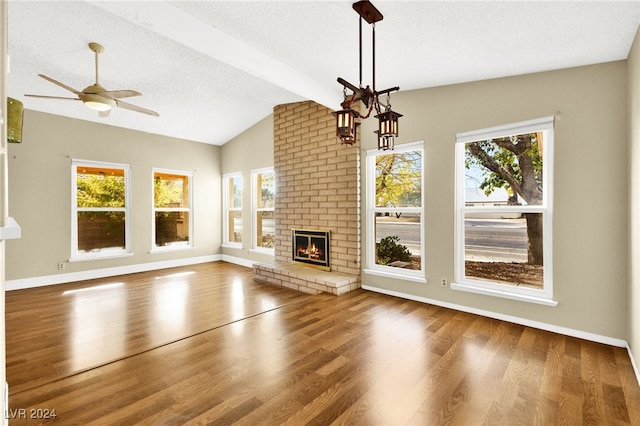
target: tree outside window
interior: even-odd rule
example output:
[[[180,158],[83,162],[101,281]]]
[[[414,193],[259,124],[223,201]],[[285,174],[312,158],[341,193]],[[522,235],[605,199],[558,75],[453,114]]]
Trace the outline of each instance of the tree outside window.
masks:
[[[275,218],[274,214],[275,200],[275,174],[272,168],[267,169],[257,170],[252,172],[253,177],[254,234],[254,248],[272,250],[275,248]]]
[[[470,282],[481,286],[494,284],[511,286],[514,290],[537,291],[550,295],[550,243],[551,222],[549,186],[550,175],[549,164],[553,137],[552,118],[532,121],[478,132],[479,139],[475,139],[473,134],[458,136],[458,178],[461,183],[457,188],[459,201],[458,228],[463,239],[458,238],[460,268],[457,280]]]
[[[101,257],[122,255],[128,253],[128,184],[129,166],[77,160],[72,161],[72,172],[74,184],[72,195],[74,213],[72,219],[72,259]]]
[[[371,194],[368,198],[368,228],[369,240],[372,244],[368,258],[370,267],[402,274],[413,274],[424,277],[422,260],[423,246],[423,226],[422,221],[423,199],[423,156],[422,143],[397,146],[395,151],[381,153],[377,150],[368,152],[367,167],[367,185]]]
[[[176,247],[192,247],[191,237],[192,231],[191,204],[191,183],[192,173],[187,173],[158,170],[154,170],[153,176],[154,180],[154,246],[158,248],[163,247],[167,248]]]
[[[231,174],[223,176],[223,208],[225,213],[223,227],[224,225],[224,243],[231,246],[241,247],[243,233],[242,222],[242,176],[239,174]]]

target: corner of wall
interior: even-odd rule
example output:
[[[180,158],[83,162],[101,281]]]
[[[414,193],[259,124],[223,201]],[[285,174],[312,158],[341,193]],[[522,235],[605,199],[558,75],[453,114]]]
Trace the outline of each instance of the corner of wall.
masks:
[[[628,262],[629,268],[628,275],[629,279],[628,334],[629,352],[638,381],[640,382],[640,375],[636,367],[640,364],[640,30],[636,35],[627,60],[628,106],[629,170],[629,195],[630,217],[629,258]]]

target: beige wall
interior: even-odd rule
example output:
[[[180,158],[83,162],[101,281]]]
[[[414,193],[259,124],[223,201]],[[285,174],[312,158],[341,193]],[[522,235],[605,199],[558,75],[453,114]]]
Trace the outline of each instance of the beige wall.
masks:
[[[404,113],[398,144],[425,140],[425,262],[428,285],[363,274],[362,284],[414,296],[491,312],[618,339],[627,340],[628,302],[628,199],[627,62],[621,62],[427,89],[400,92],[392,96],[394,110]],[[454,279],[454,146],[456,133],[542,117],[555,114],[554,203],[554,297],[559,306],[552,307],[462,292],[440,287],[439,278]],[[260,134],[243,135],[223,147],[223,161],[242,150],[262,152],[262,145],[270,139],[269,128],[261,122]],[[375,147],[374,120],[368,119],[362,125],[362,183],[364,180],[366,151]],[[228,169],[225,163],[225,171],[245,170],[250,167],[237,164]],[[363,249],[367,247],[366,234],[363,229]],[[245,155],[255,165],[255,157]]]
[[[392,96],[394,109],[404,114],[398,144],[425,140],[425,262],[428,285],[363,274],[363,284],[412,295],[616,338],[628,340],[629,323],[638,323],[640,285],[634,261],[629,269],[629,143],[627,103],[627,61],[611,63],[545,73],[397,93]],[[241,172],[244,178],[244,206],[250,206],[250,169],[273,166],[273,117],[268,117],[221,148],[26,111],[24,144],[10,146],[10,174],[11,214],[22,227],[22,239],[7,242],[7,279],[57,274],[56,264],[70,257],[70,158],[131,163],[134,189],[134,257],[124,259],[71,263],[67,268],[76,271],[218,253],[221,240],[220,199],[222,173]],[[559,303],[556,308],[456,291],[436,285],[441,277],[454,278],[454,146],[456,133],[550,115],[555,115],[554,224],[554,297]],[[157,255],[148,254],[151,238],[150,209],[151,167],[196,170],[196,251]],[[241,250],[222,248],[224,254],[257,261],[269,260],[250,252],[248,233]],[[362,153],[374,147],[374,119],[363,124]],[[628,65],[637,71],[628,79],[637,92],[638,42]],[[637,118],[630,127],[634,147],[640,143]],[[632,345],[640,345],[640,331],[631,325]],[[628,270],[632,270],[632,300],[629,304]],[[631,96],[631,105],[638,114],[638,94]],[[245,214],[245,230],[252,228],[250,214]],[[635,216],[638,212],[638,200],[633,201]],[[640,186],[636,180],[631,184],[636,192]],[[637,235],[631,247],[640,246]]]
[[[222,174],[231,173],[241,173],[243,180],[243,195],[242,199],[243,213],[243,241],[241,249],[226,247],[222,247],[222,253],[226,255],[245,259],[249,262],[264,262],[273,260],[273,256],[251,251],[251,237],[253,230],[251,211],[251,170],[274,166],[273,114],[269,116],[261,121],[221,147],[221,170]]]
[[[630,240],[629,263],[630,267],[629,280],[629,315],[628,319],[629,329],[629,335],[628,340],[636,365],[640,365],[640,30],[637,34],[628,59],[628,103],[630,153],[629,157],[630,177]]]
[[[220,147],[129,130],[27,110],[24,119],[23,143],[9,145],[9,187],[11,214],[22,228],[22,239],[7,241],[6,258],[6,279],[12,280],[99,269],[213,255],[218,253],[221,239],[220,202]],[[71,247],[71,187],[70,176],[72,159],[90,160],[131,164],[131,224],[133,257],[67,263],[65,271],[58,271],[57,264],[69,260]],[[194,171],[194,237],[195,249],[155,254],[150,254],[152,239],[152,167],[189,171]]]
[[[621,339],[627,339],[627,263],[628,175],[627,166],[626,61],[613,63],[399,93],[392,98],[394,110],[403,113],[399,143],[425,140],[425,254],[427,285],[364,275],[363,284],[488,311]],[[452,281],[454,273],[454,144],[457,133],[542,117],[555,115],[554,198],[553,283],[557,308],[452,290],[438,285],[441,276]],[[373,123],[370,119],[363,127],[363,149],[374,148]]]

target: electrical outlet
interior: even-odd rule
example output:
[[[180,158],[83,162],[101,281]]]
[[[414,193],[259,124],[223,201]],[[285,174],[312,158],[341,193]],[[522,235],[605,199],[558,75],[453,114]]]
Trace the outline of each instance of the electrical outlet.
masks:
[[[447,279],[445,278],[441,278],[441,286],[443,287],[447,287],[448,285]]]
[[[65,262],[62,262],[58,263],[58,270],[64,270],[66,266]]]

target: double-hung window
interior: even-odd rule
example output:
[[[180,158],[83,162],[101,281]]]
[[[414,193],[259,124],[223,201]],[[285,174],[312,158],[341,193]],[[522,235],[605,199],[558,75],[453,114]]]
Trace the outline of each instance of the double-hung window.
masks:
[[[552,202],[553,116],[538,119],[458,134],[456,140],[456,259],[455,281],[451,288],[553,306],[552,275]]]
[[[242,248],[242,198],[243,194],[242,177],[241,173],[232,173],[223,176],[223,209],[224,213],[223,222],[223,244],[232,247]]]
[[[275,199],[275,174],[272,168],[252,170],[252,192],[253,224],[253,248],[257,250],[273,253],[275,244],[275,219],[274,215]]]
[[[396,146],[394,151],[384,151],[372,150],[367,152],[367,242],[367,273],[386,275],[411,279],[421,282],[425,282],[423,255],[424,251],[423,228],[423,141]]]
[[[153,238],[152,251],[161,251],[193,247],[193,216],[192,212],[193,200],[193,172],[186,172],[153,168],[153,186],[154,190],[153,201]]]
[[[72,163],[72,229],[71,260],[80,260],[130,255],[129,187],[129,179],[130,169],[129,165],[78,160],[74,159]]]

